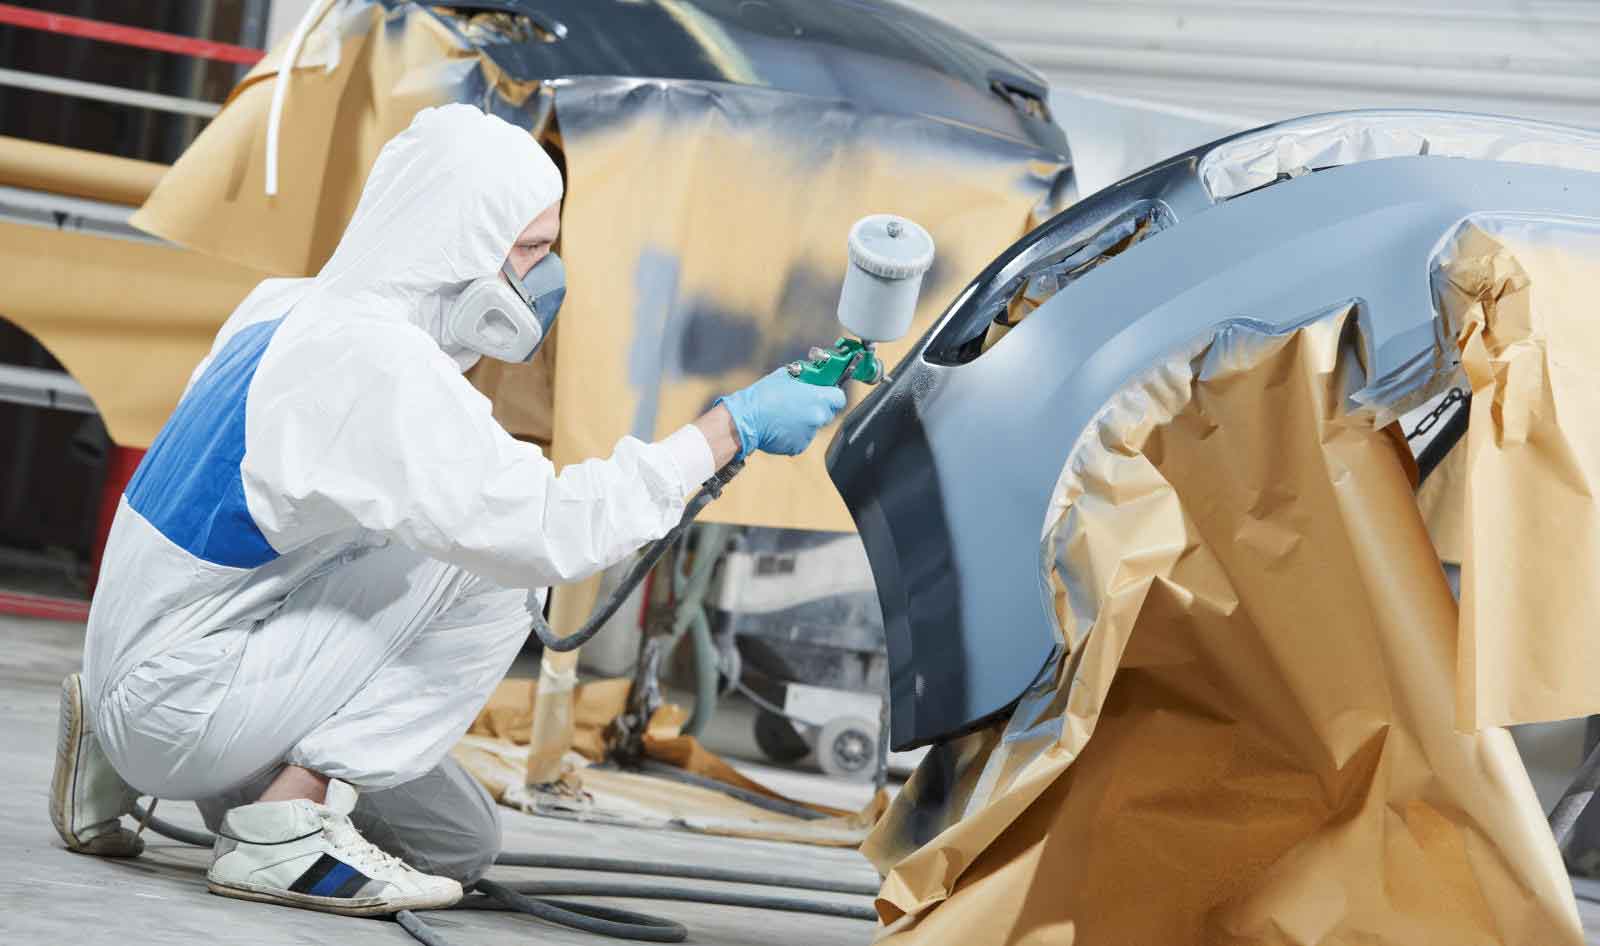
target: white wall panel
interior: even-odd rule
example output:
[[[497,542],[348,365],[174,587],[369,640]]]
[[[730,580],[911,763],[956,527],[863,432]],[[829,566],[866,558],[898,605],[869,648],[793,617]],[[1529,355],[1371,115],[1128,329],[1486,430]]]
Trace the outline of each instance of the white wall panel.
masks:
[[[1391,105],[1468,109],[1600,126],[1600,3],[1565,0],[1416,0],[1389,4],[1291,0],[922,0],[915,5],[990,40],[998,47],[1043,71],[1058,88],[1149,100],[1266,121],[1315,111]]]

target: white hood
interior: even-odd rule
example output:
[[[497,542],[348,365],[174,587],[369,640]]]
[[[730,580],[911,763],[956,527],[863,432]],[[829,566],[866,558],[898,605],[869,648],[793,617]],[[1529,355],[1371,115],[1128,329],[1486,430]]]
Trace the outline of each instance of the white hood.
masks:
[[[296,306],[323,319],[364,318],[406,320],[424,330],[465,369],[477,357],[445,342],[442,333],[444,313],[469,281],[498,273],[519,232],[539,214],[562,199],[562,177],[549,157],[528,132],[468,105],[454,104],[420,111],[408,128],[385,145],[371,170],[355,213],[334,253],[315,278],[307,281]]]

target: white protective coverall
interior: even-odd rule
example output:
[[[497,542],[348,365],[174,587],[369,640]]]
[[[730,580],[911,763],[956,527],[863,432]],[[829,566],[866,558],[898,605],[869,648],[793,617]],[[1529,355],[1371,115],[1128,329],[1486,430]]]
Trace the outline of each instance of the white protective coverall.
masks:
[[[460,375],[475,359],[440,335],[449,304],[471,279],[497,273],[520,230],[562,196],[560,173],[527,132],[465,105],[426,110],[380,153],[341,244],[316,278],[266,280],[229,317],[119,503],[89,619],[84,674],[89,710],[112,766],[139,792],[175,799],[234,798],[289,762],[371,791],[399,786],[434,772],[504,673],[530,630],[526,590],[580,579],[621,560],[675,525],[690,495],[714,472],[711,449],[699,430],[687,426],[655,445],[625,437],[610,458],[556,469],[537,447],[513,439],[493,420],[489,402]]]

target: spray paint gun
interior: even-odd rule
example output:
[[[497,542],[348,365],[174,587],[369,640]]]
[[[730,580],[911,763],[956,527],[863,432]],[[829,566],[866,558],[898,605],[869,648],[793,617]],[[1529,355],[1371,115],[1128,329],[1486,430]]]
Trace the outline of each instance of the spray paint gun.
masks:
[[[843,386],[851,379],[874,385],[886,375],[874,347],[877,342],[897,340],[908,331],[913,320],[923,277],[932,264],[935,248],[930,234],[914,222],[894,215],[882,214],[862,218],[851,229],[848,241],[849,265],[844,282],[837,311],[842,326],[856,337],[841,336],[831,348],[814,348],[807,359],[788,365],[790,375],[809,384]],[[549,652],[573,651],[594,636],[698,515],[742,469],[743,461],[735,460],[718,472],[690,499],[679,522],[666,536],[645,548],[618,584],[576,632],[564,637],[557,636],[542,617],[542,607],[532,594],[528,602],[535,635]]]
[[[882,214],[861,218],[851,229],[848,240],[849,267],[843,284],[837,312],[841,325],[856,337],[842,336],[830,348],[813,347],[806,359],[789,364],[788,371],[794,377],[809,384],[842,386],[851,379],[873,385],[884,379],[885,369],[875,350],[876,342],[897,340],[908,331],[914,316],[923,277],[932,264],[936,248],[930,234],[915,222],[894,215]]]

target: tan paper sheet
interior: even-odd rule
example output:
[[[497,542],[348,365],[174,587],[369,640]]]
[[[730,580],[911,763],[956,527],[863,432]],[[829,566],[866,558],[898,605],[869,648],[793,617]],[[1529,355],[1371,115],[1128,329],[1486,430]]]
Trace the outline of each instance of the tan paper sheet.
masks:
[[[1056,579],[1063,659],[1002,727],[935,750],[864,848],[889,873],[878,905],[892,943],[1096,944],[1576,946],[1584,941],[1566,874],[1509,735],[1501,728],[1463,734],[1454,727],[1457,610],[1415,504],[1410,454],[1398,432],[1346,411],[1345,392],[1359,382],[1360,346],[1353,312],[1341,308],[1291,335],[1270,338],[1239,327],[1159,367],[1108,404],[1063,471],[1042,552]]]
[[[131,206],[141,205],[168,169],[165,165],[16,138],[0,136],[0,185]]]
[[[1473,728],[1557,719],[1600,712],[1600,689],[1595,682],[1600,656],[1600,418],[1600,320],[1595,317],[1600,290],[1600,228],[1593,224],[1562,224],[1483,218],[1462,226],[1440,260],[1434,284],[1442,313],[1455,333],[1473,395],[1464,461],[1460,726]]]
[[[147,447],[169,415],[196,364],[209,351],[217,329],[263,274],[171,247],[11,223],[0,223],[0,259],[5,275],[0,281],[0,314],[36,337],[90,393],[114,441],[124,446]]]

